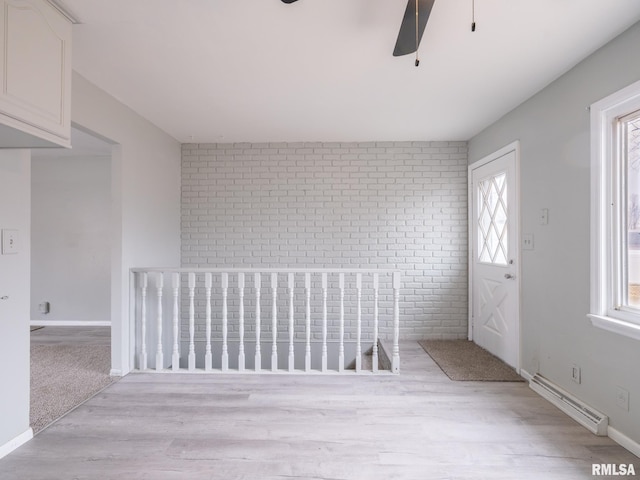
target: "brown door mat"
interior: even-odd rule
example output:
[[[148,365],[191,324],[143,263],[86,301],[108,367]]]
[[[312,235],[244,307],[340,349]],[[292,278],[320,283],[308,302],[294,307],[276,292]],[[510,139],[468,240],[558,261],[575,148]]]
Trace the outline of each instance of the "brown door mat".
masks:
[[[450,379],[457,381],[484,381],[507,382],[518,382],[525,380],[518,375],[514,369],[495,356],[471,341],[463,340],[424,340],[418,342]]]

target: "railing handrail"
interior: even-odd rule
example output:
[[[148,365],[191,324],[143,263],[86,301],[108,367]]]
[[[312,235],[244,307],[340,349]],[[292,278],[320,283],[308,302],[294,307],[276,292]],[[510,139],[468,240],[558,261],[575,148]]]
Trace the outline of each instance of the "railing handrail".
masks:
[[[360,268],[303,268],[299,267],[291,268],[262,268],[250,267],[246,268],[236,267],[223,268],[219,267],[210,268],[170,267],[138,267],[129,269],[133,273],[230,273],[326,273],[360,273],[365,274],[382,273],[386,274],[395,273],[402,273],[397,269],[390,269],[378,268],[374,269]]]

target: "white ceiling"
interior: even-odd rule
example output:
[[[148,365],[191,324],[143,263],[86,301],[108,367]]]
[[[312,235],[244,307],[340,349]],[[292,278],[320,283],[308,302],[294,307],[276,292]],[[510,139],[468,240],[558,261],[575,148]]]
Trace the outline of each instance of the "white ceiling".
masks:
[[[289,6],[278,0],[64,0],[60,2],[81,22],[74,26],[73,69],[182,142],[434,140],[467,140],[640,19],[640,0],[475,0],[477,32],[471,33],[471,0],[436,0],[420,49],[421,65],[416,69],[413,56],[395,57],[391,56],[407,0],[301,0]]]

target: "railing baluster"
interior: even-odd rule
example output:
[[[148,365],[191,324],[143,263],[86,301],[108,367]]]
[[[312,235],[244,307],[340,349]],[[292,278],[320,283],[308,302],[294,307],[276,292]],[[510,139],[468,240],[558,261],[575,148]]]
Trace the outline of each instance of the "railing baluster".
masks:
[[[195,333],[195,307],[194,303],[195,299],[195,293],[196,277],[194,272],[188,273],[189,302],[189,339],[188,370],[190,371],[194,371],[196,367],[195,345],[194,341]]]
[[[255,371],[258,372],[261,370],[261,310],[260,306],[261,284],[261,273],[254,273],[254,283],[256,299],[256,336],[255,359]]]
[[[294,274],[289,272],[288,277],[289,303],[289,345],[288,368],[289,372],[294,371],[295,362],[294,345]]]
[[[310,273],[305,273],[305,281],[306,303],[306,322],[305,326],[306,332],[305,360],[305,371],[308,372],[311,370],[311,319],[311,278]]]
[[[147,313],[146,309],[148,277],[148,273],[144,272],[140,274],[141,294],[141,347],[140,366],[141,370],[146,370],[148,362],[147,356],[146,337],[146,329]]]
[[[163,272],[158,272],[156,277],[157,301],[157,339],[156,364],[156,370],[162,370],[164,362],[162,339],[162,325],[163,321],[162,302],[162,293],[164,281]]]
[[[205,365],[205,371],[209,371],[212,370],[212,360],[211,337],[211,304],[212,282],[212,274],[207,272],[205,275],[205,284],[206,306],[206,342]]]
[[[322,316],[322,364],[321,368],[322,372],[327,372],[327,363],[328,359],[327,348],[327,294],[328,282],[327,273],[323,272],[321,276],[323,305]]]
[[[399,300],[400,278],[400,272],[394,272],[392,277],[393,281],[393,295],[394,299],[393,316],[393,342],[392,365],[392,373],[399,373],[400,369],[399,346]]]
[[[239,343],[238,366],[238,371],[241,372],[245,370],[245,361],[244,338],[244,299],[245,277],[245,273],[238,273],[239,302]]]
[[[356,346],[356,372],[360,372],[362,365],[361,338],[361,333],[362,311],[361,305],[362,283],[362,274],[357,272],[356,277],[357,303]]]
[[[272,346],[271,369],[274,373],[278,370],[277,347],[277,281],[277,273],[272,273],[271,276],[272,302]]]
[[[372,371],[377,374],[378,370],[378,342],[379,304],[379,274],[374,272],[373,277],[374,301],[374,327],[373,338],[372,361]]]
[[[227,329],[227,303],[228,281],[228,273],[221,273],[221,282],[223,302],[222,309],[222,333],[223,337],[222,352],[222,356],[221,360],[222,364],[222,371],[224,372],[228,371],[228,360]]]
[[[174,273],[171,275],[172,281],[173,305],[172,330],[173,337],[172,360],[172,371],[178,371],[180,367],[179,338],[179,297],[180,277],[180,273]]]
[[[344,309],[345,285],[345,277],[344,273],[340,273],[339,276],[340,303],[340,339],[339,348],[338,369],[339,373],[344,371],[344,318],[345,313]]]

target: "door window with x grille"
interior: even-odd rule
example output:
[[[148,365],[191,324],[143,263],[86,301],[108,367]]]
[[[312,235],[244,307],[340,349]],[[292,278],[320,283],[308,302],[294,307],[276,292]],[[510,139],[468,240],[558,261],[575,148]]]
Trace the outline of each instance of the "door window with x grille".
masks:
[[[507,265],[508,251],[508,238],[507,217],[508,213],[507,192],[506,172],[501,172],[479,181],[477,190],[478,196],[477,200],[479,208],[477,221],[478,225],[477,248],[479,262],[501,265]]]

